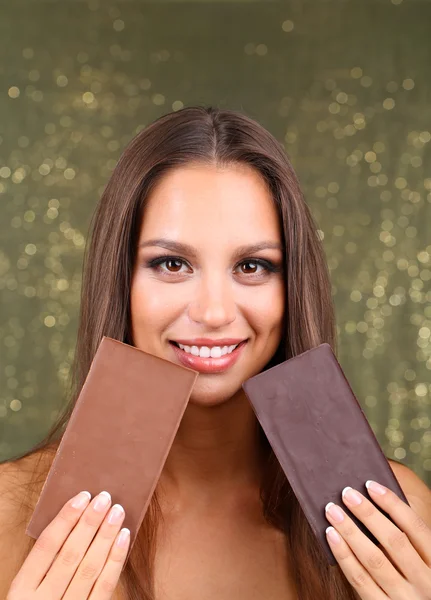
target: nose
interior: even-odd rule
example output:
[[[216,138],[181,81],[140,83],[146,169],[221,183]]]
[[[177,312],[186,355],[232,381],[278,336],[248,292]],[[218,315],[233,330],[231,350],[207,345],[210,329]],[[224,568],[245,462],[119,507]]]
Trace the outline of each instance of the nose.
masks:
[[[231,282],[227,281],[223,278],[218,278],[211,277],[207,278],[202,278],[195,290],[195,294],[193,299],[189,305],[189,319],[204,326],[208,329],[213,328],[220,328],[228,325],[233,322],[236,316],[236,305]]]

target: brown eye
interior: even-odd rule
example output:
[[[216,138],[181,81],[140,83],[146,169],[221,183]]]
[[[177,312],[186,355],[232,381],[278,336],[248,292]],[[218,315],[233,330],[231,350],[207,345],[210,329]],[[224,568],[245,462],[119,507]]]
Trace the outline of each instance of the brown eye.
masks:
[[[172,272],[177,272],[181,270],[182,264],[183,264],[181,260],[177,259],[167,259],[165,262],[167,269],[168,270]]]
[[[242,263],[241,268],[242,271],[247,274],[251,274],[256,273],[258,265],[256,262],[249,261],[245,261],[247,262]]]

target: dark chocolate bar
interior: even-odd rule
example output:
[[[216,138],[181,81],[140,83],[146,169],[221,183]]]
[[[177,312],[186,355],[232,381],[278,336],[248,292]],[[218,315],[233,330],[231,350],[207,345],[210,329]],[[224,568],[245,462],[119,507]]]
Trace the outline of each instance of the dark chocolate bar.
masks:
[[[63,436],[32,516],[26,530],[27,535],[37,538],[66,502],[81,491],[86,490],[94,496],[104,489],[111,494],[112,504],[120,503],[126,511],[123,526],[131,530],[129,553],[132,547],[160,475],[197,377],[197,372],[144,352],[134,347],[104,336],[100,344]]]
[[[376,505],[368,495],[365,482],[371,479],[385,485],[408,504],[407,500],[349,383],[329,344],[325,343],[294,357],[251,378],[243,384],[243,388],[313,531],[332,565],[337,564],[327,541],[325,531],[330,524],[325,515],[325,507],[328,502],[333,502],[343,507],[360,529],[374,542],[379,543],[368,530],[348,509],[342,501],[341,492],[347,486],[357,489]]]

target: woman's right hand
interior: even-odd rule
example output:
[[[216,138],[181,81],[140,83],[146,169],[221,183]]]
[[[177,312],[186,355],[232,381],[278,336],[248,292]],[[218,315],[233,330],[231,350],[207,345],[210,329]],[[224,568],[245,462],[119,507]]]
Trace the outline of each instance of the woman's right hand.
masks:
[[[108,513],[111,502],[110,493],[102,492],[92,500],[89,492],[81,492],[63,506],[59,513],[42,532],[13,581],[6,600],[91,600],[110,600],[117,585],[126,558],[130,540],[130,531],[125,528],[118,532],[125,516],[124,509],[119,505],[114,505]]]

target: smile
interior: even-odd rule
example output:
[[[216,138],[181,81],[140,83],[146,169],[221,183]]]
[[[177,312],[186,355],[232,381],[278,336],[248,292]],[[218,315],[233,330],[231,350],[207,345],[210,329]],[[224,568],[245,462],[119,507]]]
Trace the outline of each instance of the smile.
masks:
[[[178,343],[178,347],[185,352],[194,356],[198,356],[202,358],[219,358],[224,355],[232,353],[239,344],[236,344],[228,346],[214,346],[210,348],[207,346],[189,346]]]
[[[170,340],[170,344],[178,361],[185,366],[193,369],[201,373],[213,374],[225,372],[235,364],[241,355],[246,345],[248,340],[246,339],[233,344],[223,343],[231,340],[220,340],[220,345],[214,345],[213,340],[210,345],[198,345],[198,339],[196,344],[190,345]]]

